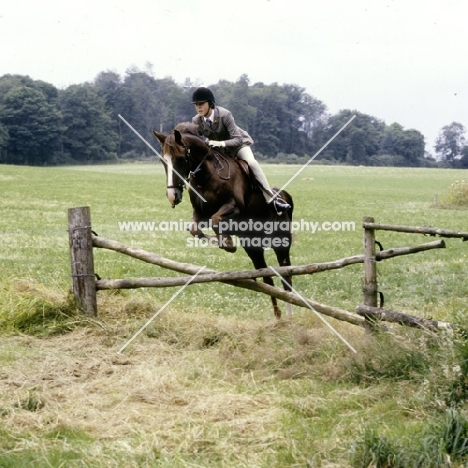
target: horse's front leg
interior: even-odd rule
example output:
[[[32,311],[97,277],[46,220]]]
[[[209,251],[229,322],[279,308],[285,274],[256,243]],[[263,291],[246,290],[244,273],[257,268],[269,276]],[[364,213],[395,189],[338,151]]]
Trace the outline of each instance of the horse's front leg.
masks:
[[[202,224],[202,219],[200,214],[194,209],[193,214],[192,221],[189,226],[189,230],[190,234],[194,237],[203,238],[207,239],[210,242],[217,243],[217,236],[208,235],[203,232],[200,227]]]
[[[240,211],[234,199],[231,199],[229,202],[222,205],[220,209],[211,217],[212,227],[216,234],[218,239],[219,247],[224,250],[228,252],[235,252],[237,249],[230,235],[226,232],[226,228],[223,226],[223,222],[233,218],[239,215]]]

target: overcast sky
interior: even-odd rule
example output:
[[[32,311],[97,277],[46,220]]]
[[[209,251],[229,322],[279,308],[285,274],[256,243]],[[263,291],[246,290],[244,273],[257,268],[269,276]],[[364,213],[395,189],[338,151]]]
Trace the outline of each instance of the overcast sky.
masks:
[[[293,83],[305,88],[308,93],[324,102],[331,114],[343,109],[353,109],[372,115],[390,124],[396,121],[407,129],[414,128],[426,136],[426,150],[433,151],[434,140],[442,127],[456,121],[468,128],[468,1],[461,0],[260,0],[85,0],[78,2],[66,2],[62,0],[5,0],[0,7],[0,74],[20,74],[43,80],[62,88],[72,84],[93,80],[100,71],[113,70],[122,75],[131,65],[143,69],[151,61],[155,78],[172,77],[181,85],[186,78],[206,86],[224,79],[235,82],[242,74],[247,74],[252,83]]]

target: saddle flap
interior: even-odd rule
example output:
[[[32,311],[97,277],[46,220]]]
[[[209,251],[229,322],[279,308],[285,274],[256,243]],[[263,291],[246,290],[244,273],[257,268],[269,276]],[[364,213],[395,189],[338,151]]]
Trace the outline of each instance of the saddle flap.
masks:
[[[250,187],[255,190],[258,188],[258,184],[256,179],[254,175],[250,169],[250,167],[246,161],[244,160],[238,159],[237,157],[233,159],[237,162],[237,163],[241,169],[246,175],[247,176],[250,183]]]
[[[243,160],[236,158],[235,160],[246,175],[250,178],[253,176],[250,171],[250,169],[248,163],[244,160]]]

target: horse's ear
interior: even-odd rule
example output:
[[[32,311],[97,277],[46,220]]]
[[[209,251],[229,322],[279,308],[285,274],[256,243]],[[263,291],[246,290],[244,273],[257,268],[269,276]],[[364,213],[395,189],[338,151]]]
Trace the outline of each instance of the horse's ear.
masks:
[[[153,133],[157,139],[158,139],[162,146],[164,144],[166,137],[167,136],[163,134],[155,131],[154,129],[153,132]]]
[[[182,136],[182,135],[179,130],[174,130],[174,132],[175,142],[179,145],[183,145]]]

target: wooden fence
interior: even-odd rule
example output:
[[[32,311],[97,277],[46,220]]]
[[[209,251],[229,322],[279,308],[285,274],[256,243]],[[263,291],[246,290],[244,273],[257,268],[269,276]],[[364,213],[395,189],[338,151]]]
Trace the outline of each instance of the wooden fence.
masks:
[[[221,282],[237,287],[260,292],[300,307],[312,308],[325,315],[367,328],[377,320],[385,320],[419,328],[442,329],[452,327],[447,323],[415,317],[377,307],[379,298],[376,262],[403,255],[407,255],[434,249],[445,248],[445,241],[439,240],[413,246],[376,251],[375,230],[382,230],[425,234],[447,237],[457,237],[468,241],[468,233],[430,228],[376,224],[373,218],[366,217],[363,221],[363,235],[364,253],[330,262],[275,268],[275,272],[268,268],[235,272],[221,272],[205,268],[202,273],[193,278],[196,273],[200,271],[200,266],[175,261],[156,254],[95,235],[92,230],[90,207],[69,208],[68,214],[70,250],[74,297],[79,308],[86,314],[92,316],[97,315],[97,305],[96,292],[100,290],[115,289],[127,289],[149,287],[173,287],[206,282]],[[364,296],[364,304],[357,307],[355,313],[300,297],[294,293],[255,280],[255,278],[280,275],[310,275],[325,271],[342,268],[359,263],[364,264],[363,290]],[[170,277],[132,278],[108,280],[95,279],[93,248],[107,249],[190,276]]]

